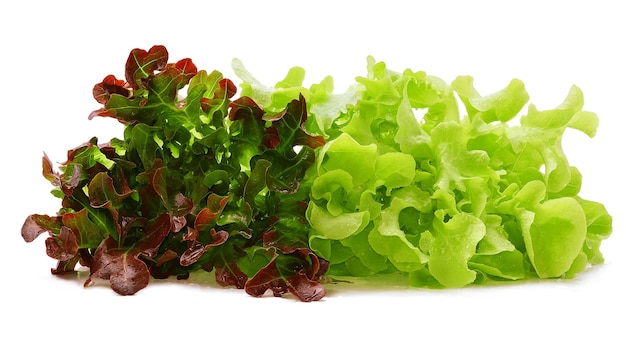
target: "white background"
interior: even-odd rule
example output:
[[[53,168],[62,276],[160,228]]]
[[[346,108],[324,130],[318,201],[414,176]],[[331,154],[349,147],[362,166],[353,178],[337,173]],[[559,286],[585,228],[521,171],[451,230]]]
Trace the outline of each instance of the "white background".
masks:
[[[129,1],[56,1],[4,1],[0,6],[0,130],[2,202],[0,333],[1,340],[44,338],[75,340],[186,339],[366,339],[465,340],[566,339],[625,340],[624,324],[625,290],[624,173],[626,68],[624,11],[617,1],[385,1]],[[30,213],[54,214],[60,203],[49,194],[50,184],[41,177],[41,157],[44,151],[56,162],[64,162],[67,150],[97,135],[102,142],[121,134],[121,125],[109,118],[86,119],[89,113],[100,106],[91,98],[91,87],[109,73],[122,77],[125,60],[132,47],[148,48],[157,43],[168,47],[171,62],[189,56],[200,69],[219,70],[239,84],[230,67],[231,58],[240,58],[256,78],[270,85],[281,79],[292,65],[307,69],[307,85],[332,74],[339,93],[359,76],[366,74],[366,57],[370,54],[394,70],[423,70],[450,82],[458,75],[471,74],[481,95],[502,89],[514,77],[524,80],[532,101],[541,109],[549,109],[561,103],[573,83],[585,92],[586,109],[598,113],[601,124],[594,139],[575,133],[566,135],[564,142],[567,155],[583,174],[582,197],[604,203],[614,219],[614,233],[602,246],[607,262],[572,279],[437,291],[378,285],[328,285],[328,295],[320,302],[304,304],[291,299],[251,298],[242,291],[217,287],[209,275],[199,275],[186,282],[155,281],[131,298],[118,296],[105,285],[82,289],[83,278],[63,279],[52,276],[48,270],[57,263],[45,255],[43,236],[29,245],[20,238],[20,227]]]

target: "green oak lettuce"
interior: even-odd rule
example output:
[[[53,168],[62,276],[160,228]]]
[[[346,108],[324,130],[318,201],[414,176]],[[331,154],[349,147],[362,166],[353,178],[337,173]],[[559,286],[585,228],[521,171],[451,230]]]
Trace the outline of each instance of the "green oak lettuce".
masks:
[[[398,272],[407,274],[411,286],[458,287],[481,282],[488,278],[514,280],[535,276],[541,278],[572,277],[589,265],[603,262],[599,244],[611,234],[611,217],[601,204],[577,196],[583,180],[580,171],[569,163],[561,145],[565,129],[576,129],[593,138],[599,119],[594,113],[583,110],[583,95],[578,87],[572,86],[563,103],[554,109],[540,110],[528,102],[530,98],[522,81],[514,79],[502,90],[483,96],[474,88],[472,76],[459,76],[449,84],[438,78],[420,71],[395,72],[369,56],[367,75],[356,78],[356,83],[343,94],[332,94],[332,78],[306,88],[302,85],[304,74],[301,68],[291,69],[286,78],[274,87],[263,86],[248,74],[239,60],[234,63],[235,70],[244,81],[242,87],[246,93],[279,107],[292,95],[306,93],[311,118],[306,129],[328,137],[327,144],[316,150],[317,158],[307,177],[312,184],[306,216],[311,225],[309,240],[311,249],[330,262],[329,275],[362,276]]]

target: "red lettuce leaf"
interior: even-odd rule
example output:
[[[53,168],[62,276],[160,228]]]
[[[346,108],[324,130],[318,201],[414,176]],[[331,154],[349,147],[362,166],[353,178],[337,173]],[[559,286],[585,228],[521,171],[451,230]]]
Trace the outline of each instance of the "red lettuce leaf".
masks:
[[[73,273],[75,272],[75,268],[76,266],[80,261],[82,259],[80,255],[76,255],[76,256],[68,260],[62,261],[58,261],[57,264],[56,268],[51,269],[51,273],[54,275],[63,275]]]
[[[215,275],[217,283],[223,286],[234,286],[239,289],[243,289],[248,281],[248,276],[242,272],[237,263],[233,261],[234,262],[227,263],[221,266],[215,268]]]
[[[76,212],[70,212],[63,214],[62,219],[63,225],[71,229],[77,240],[78,248],[97,248],[103,238],[103,234],[96,224],[91,219],[89,216],[89,212],[86,208],[80,211]]]
[[[77,255],[78,249],[78,243],[74,234],[68,227],[62,226],[59,234],[51,237],[47,238],[45,242],[47,254],[50,257],[61,261],[65,261],[69,260],[73,258]]]
[[[134,193],[137,192],[128,188],[124,188],[122,193],[118,193],[113,180],[108,174],[102,172],[97,174],[90,182],[88,186],[90,205],[95,208],[100,208],[104,207],[116,209],[122,206],[124,200]]]
[[[117,293],[121,295],[132,295],[144,288],[148,285],[150,277],[148,266],[143,261],[138,258],[139,252],[135,250],[126,250],[118,248],[117,243],[111,238],[106,238],[101,244],[95,252],[94,258],[89,277],[83,285],[88,286],[94,284],[94,279],[98,278],[110,281],[111,288]]]
[[[209,227],[214,226],[217,219],[230,199],[230,197],[226,196],[220,196],[214,193],[211,193],[208,198],[207,203],[207,207],[203,208],[197,215],[194,223],[194,227],[197,231],[201,231]]]
[[[196,262],[203,256],[205,252],[216,246],[224,244],[228,240],[229,236],[228,232],[223,230],[217,231],[214,228],[209,231],[210,240],[205,244],[198,240],[201,235],[194,233],[189,238],[190,245],[186,251],[180,256],[180,264],[183,266],[188,266]]]
[[[291,293],[300,300],[306,302],[321,300],[325,295],[325,290],[323,286],[319,281],[322,275],[326,272],[328,265],[325,260],[320,260],[312,251],[305,249],[299,249],[289,254],[278,253],[272,261],[247,282],[244,289],[249,294],[256,297],[264,295],[268,290],[272,292],[274,296],[280,297],[287,293]]]
[[[194,204],[192,199],[186,197],[175,189],[174,189],[167,185],[174,182],[167,178],[168,168],[166,167],[160,167],[153,171],[152,185],[156,194],[161,198],[166,209],[174,215],[180,217],[184,216],[192,211]]]
[[[31,242],[35,240],[40,234],[47,231],[51,234],[56,234],[60,233],[61,227],[63,226],[62,217],[60,216],[52,216],[37,214],[32,214],[26,218],[21,230],[21,234],[23,238],[26,242]]]
[[[307,133],[304,126],[308,118],[306,100],[301,93],[299,99],[290,101],[285,110],[277,114],[264,117],[266,120],[272,122],[273,131],[270,140],[274,148],[282,148],[284,153],[292,151],[294,146],[298,145],[313,148],[322,147],[325,143],[323,136],[314,136]],[[277,144],[275,139],[279,139]]]
[[[124,80],[119,80],[113,75],[107,75],[102,82],[95,85],[93,89],[93,96],[96,101],[101,104],[105,104],[110,98],[112,94],[117,94],[126,97],[130,97],[131,91],[128,86]]]
[[[144,255],[151,258],[157,255],[158,250],[162,243],[170,232],[174,223],[170,214],[164,213],[155,219],[144,231],[141,239],[134,247],[139,250]]]
[[[55,186],[58,187],[62,186],[61,176],[58,172],[54,171],[54,169],[51,161],[48,156],[44,153],[44,155],[42,158],[42,175]]]
[[[132,50],[127,60],[125,75],[127,81],[133,89],[137,89],[143,86],[142,81],[154,75],[155,72],[163,69],[167,64],[169,54],[166,48],[161,45],[155,45],[147,51],[137,48]]]

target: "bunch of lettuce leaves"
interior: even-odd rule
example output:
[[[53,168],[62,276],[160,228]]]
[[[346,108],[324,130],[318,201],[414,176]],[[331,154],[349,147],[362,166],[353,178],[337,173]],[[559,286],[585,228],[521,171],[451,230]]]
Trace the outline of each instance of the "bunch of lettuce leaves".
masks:
[[[315,164],[310,171],[311,191],[306,216],[311,225],[308,245],[321,257],[330,261],[329,276],[364,276],[391,273],[407,274],[409,285],[420,287],[460,287],[489,280],[515,280],[531,277],[547,278],[572,277],[589,266],[603,262],[600,245],[612,232],[612,219],[603,205],[578,196],[582,183],[581,172],[569,163],[561,145],[563,134],[570,127],[593,138],[599,122],[596,114],[583,110],[583,93],[573,85],[563,103],[552,110],[539,110],[529,102],[529,96],[522,81],[514,78],[503,90],[484,96],[480,95],[469,76],[458,76],[451,84],[421,71],[394,72],[369,56],[367,76],[356,78],[357,83],[342,94],[333,94],[332,77],[305,89],[302,85],[304,71],[293,67],[284,79],[272,87],[264,86],[250,75],[237,59],[233,65],[238,76],[243,79],[242,94],[252,97],[274,111],[299,93],[305,93],[312,119],[306,122],[307,130],[325,137],[328,142],[318,150]],[[458,99],[463,104],[466,115],[459,112]],[[517,117],[526,106],[527,114]]]
[[[170,64],[165,46],[155,46],[148,50],[133,49],[126,62],[125,80],[109,75],[93,88],[94,98],[103,106],[89,116],[114,118],[124,125],[124,136],[99,145],[96,137],[68,152],[68,159],[56,170],[47,156],[43,156],[43,174],[54,186],[53,193],[63,204],[57,215],[32,214],[24,223],[21,234],[28,243],[47,231],[46,254],[58,260],[55,275],[74,271],[78,263],[91,271],[85,286],[107,279],[115,292],[129,296],[148,285],[150,278],[186,278],[197,269],[215,273],[218,284],[245,289],[252,296],[291,294],[303,301],[320,300],[325,294],[323,282],[336,276],[406,275],[409,284],[418,287],[460,287],[489,280],[516,280],[526,278],[571,278],[591,265],[602,263],[601,242],[612,233],[612,219],[602,204],[581,198],[582,174],[568,162],[560,143],[568,127],[594,137],[598,123],[596,114],[583,110],[583,92],[573,85],[563,103],[554,109],[541,111],[531,104],[523,83],[515,78],[503,90],[482,97],[474,87],[472,77],[460,76],[450,84],[422,71],[395,72],[370,57],[366,76],[356,78],[356,83],[340,95],[335,93],[331,76],[306,88],[303,68],[292,67],[285,78],[269,88],[254,78],[238,59],[233,61],[233,69],[242,82],[239,89],[219,72],[199,71],[189,58]],[[457,97],[465,108],[466,115],[460,115]]]
[[[170,64],[165,46],[155,46],[148,50],[134,49],[127,58],[124,81],[110,75],[94,86],[93,95],[103,107],[91,113],[90,119],[97,116],[114,118],[124,125],[124,137],[100,145],[95,137],[69,152],[67,161],[56,171],[47,156],[43,156],[43,174],[54,186],[53,194],[62,199],[62,207],[56,216],[33,214],[27,218],[22,228],[22,237],[30,242],[43,232],[50,234],[45,243],[47,255],[58,260],[57,274],[74,271],[77,264],[89,267],[90,274],[84,286],[92,285],[97,279],[109,280],[113,291],[123,295],[133,294],[147,286],[150,278],[187,277],[194,270],[214,271],[218,284],[242,288],[251,295],[260,296],[270,289],[277,297],[289,292],[304,301],[320,300],[326,294],[320,280],[328,267],[327,261],[319,258],[308,247],[308,225],[305,214],[308,192],[301,184],[306,171],[314,162],[314,149],[325,143],[324,138],[306,133],[302,125],[307,119],[307,107],[304,97],[292,99],[280,111],[268,113],[249,97],[232,98],[237,94],[236,86],[219,72],[199,71],[189,58]]]

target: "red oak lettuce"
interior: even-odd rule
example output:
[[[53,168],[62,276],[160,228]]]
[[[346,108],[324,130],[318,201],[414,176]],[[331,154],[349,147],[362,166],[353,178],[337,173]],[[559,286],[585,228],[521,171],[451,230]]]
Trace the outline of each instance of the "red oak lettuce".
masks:
[[[59,261],[54,273],[74,271],[77,264],[89,267],[91,273],[84,286],[92,285],[96,279],[108,280],[113,290],[122,295],[131,295],[147,286],[150,278],[187,277],[190,272],[200,269],[215,272],[219,284],[246,289],[251,295],[259,296],[268,290],[279,296],[289,292],[304,301],[319,300],[326,294],[320,280],[328,264],[308,248],[308,225],[304,216],[308,197],[301,183],[306,171],[315,161],[314,149],[324,144],[324,138],[306,133],[307,108],[305,97],[294,98],[279,112],[268,113],[249,97],[233,98],[237,91],[233,83],[218,72],[199,71],[189,58],[170,64],[165,46],[155,46],[147,51],[139,49],[132,50],[126,63],[125,81],[108,74],[93,90],[94,97],[103,107],[91,113],[90,118],[107,117],[116,119],[124,125],[124,137],[100,145],[96,138],[68,152],[68,160],[56,171],[47,156],[43,156],[43,175],[55,186],[53,193],[63,201],[57,216],[33,215],[27,218],[21,232],[25,240],[32,241],[43,232],[47,232],[46,249],[49,256]]]

